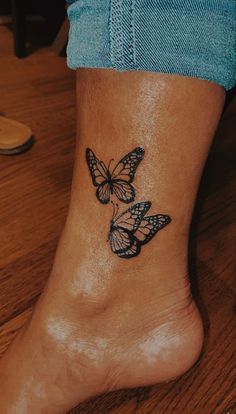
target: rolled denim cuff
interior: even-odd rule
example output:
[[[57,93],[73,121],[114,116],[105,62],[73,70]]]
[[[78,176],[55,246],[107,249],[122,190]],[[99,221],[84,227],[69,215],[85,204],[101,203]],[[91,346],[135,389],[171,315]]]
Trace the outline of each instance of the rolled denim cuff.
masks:
[[[68,66],[74,69],[81,67],[104,68],[111,68],[121,71],[137,70],[178,74],[207,80],[221,85],[227,90],[232,88],[236,82],[236,57],[235,24],[236,5],[235,0],[111,0],[71,0],[68,9],[68,15],[70,22],[69,44],[67,49],[68,61]]]

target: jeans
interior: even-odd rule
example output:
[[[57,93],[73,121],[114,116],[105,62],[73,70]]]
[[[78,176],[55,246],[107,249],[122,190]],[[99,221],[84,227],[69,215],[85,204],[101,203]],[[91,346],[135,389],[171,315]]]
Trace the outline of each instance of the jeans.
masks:
[[[74,69],[81,67],[98,68],[111,68],[121,71],[137,70],[177,74],[204,79],[221,85],[227,90],[231,89],[236,83],[236,42],[235,38],[236,20],[236,0],[69,0],[68,15],[70,22],[69,40],[67,50],[68,66]]]

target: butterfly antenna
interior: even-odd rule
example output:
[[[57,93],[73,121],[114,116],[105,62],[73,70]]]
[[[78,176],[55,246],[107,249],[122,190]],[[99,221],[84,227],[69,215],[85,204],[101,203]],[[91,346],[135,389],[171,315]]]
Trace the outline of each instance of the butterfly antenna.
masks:
[[[118,214],[119,208],[119,206],[116,202],[116,207],[115,218]]]
[[[102,161],[100,161],[100,163],[104,171],[106,172],[107,169],[105,163]]]
[[[112,221],[114,219],[115,215],[115,205],[113,201],[111,199],[111,203],[113,208]]]
[[[109,163],[108,166],[108,170],[110,173],[110,166],[112,161],[114,161],[114,158],[112,158]]]

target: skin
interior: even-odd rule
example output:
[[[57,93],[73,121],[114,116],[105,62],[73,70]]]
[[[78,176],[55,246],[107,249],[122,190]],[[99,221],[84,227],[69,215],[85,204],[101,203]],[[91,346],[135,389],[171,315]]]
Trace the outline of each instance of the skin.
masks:
[[[110,70],[83,69],[77,72],[77,96],[78,100],[77,123],[78,127],[76,157],[70,206],[67,221],[59,244],[51,276],[32,317],[3,358],[0,365],[1,403],[0,414],[64,414],[75,405],[93,395],[121,388],[139,386],[170,380],[182,374],[192,366],[198,358],[202,348],[203,338],[202,321],[191,295],[187,268],[189,226],[200,177],[224,103],[225,91],[219,86],[203,80],[165,74],[134,72],[120,73]],[[97,199],[85,158],[85,148],[90,148],[108,165],[111,158],[118,160],[134,148],[139,146],[145,148],[145,156],[139,166],[133,183],[136,190],[136,202],[147,200],[153,202],[149,214],[168,214],[173,221],[158,233],[141,251],[137,257],[128,260],[122,259],[112,252],[107,240],[112,216],[112,205],[102,205]]]

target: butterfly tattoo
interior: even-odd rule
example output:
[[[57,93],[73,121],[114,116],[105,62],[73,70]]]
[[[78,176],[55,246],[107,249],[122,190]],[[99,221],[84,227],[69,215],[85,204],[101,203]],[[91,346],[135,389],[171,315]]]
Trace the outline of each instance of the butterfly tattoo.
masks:
[[[144,157],[144,148],[138,147],[126,155],[117,163],[115,167],[111,170],[110,165],[113,160],[112,158],[107,168],[104,162],[99,160],[91,149],[87,148],[86,153],[86,159],[92,179],[93,185],[97,187],[96,194],[97,199],[103,204],[108,204],[113,193],[119,200],[127,204],[135,200],[135,189],[131,183],[133,182],[138,165]]]
[[[118,255],[119,257],[128,259],[136,256],[141,252],[141,247],[149,242],[156,234],[160,230],[170,223],[171,219],[168,215],[156,214],[158,215],[145,216],[151,206],[151,202],[146,201],[135,204],[117,216],[118,210],[113,206],[113,216],[111,222],[108,238],[112,252]]]

